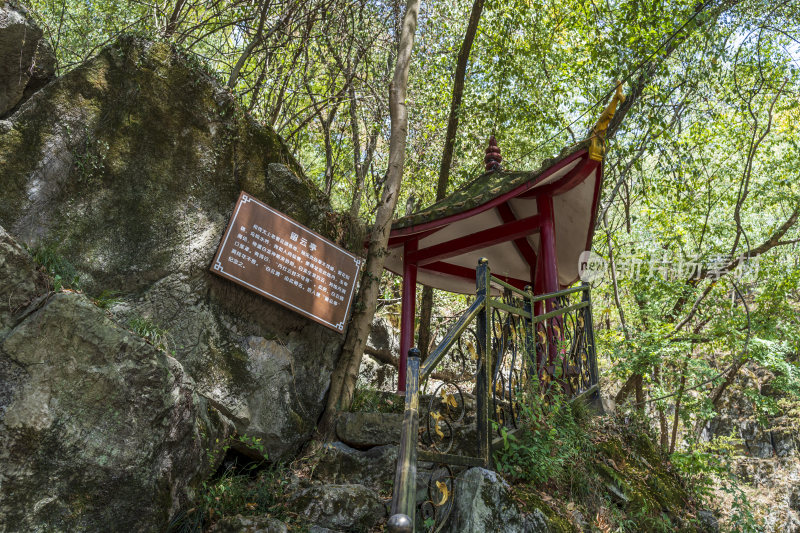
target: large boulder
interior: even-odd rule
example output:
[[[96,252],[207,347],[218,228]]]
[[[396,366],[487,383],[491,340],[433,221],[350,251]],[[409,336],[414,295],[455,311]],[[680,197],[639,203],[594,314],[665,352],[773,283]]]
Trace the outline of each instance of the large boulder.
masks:
[[[397,389],[397,368],[386,361],[399,358],[399,332],[393,328],[390,322],[384,317],[375,316],[372,322],[369,335],[367,339],[366,350],[360,367],[357,386],[363,389],[370,389],[394,393]]]
[[[211,530],[211,533],[287,533],[288,529],[286,525],[278,520],[267,516],[245,517],[237,514],[236,516],[224,518],[216,522]]]
[[[14,1],[0,0],[0,118],[10,112],[22,101],[45,84],[53,77],[55,69],[55,58],[52,49],[44,38],[42,31],[30,18],[26,9]]]
[[[173,513],[192,498],[192,490],[214,470],[216,448],[231,433],[231,424],[208,406],[179,362],[113,322],[82,294],[60,293],[42,301],[0,341],[0,455],[0,522],[7,531],[106,531],[114,524],[125,524],[126,529],[140,531],[161,531]]]
[[[30,254],[15,241],[4,229],[0,226],[0,281],[0,335],[0,339],[13,326],[21,313],[35,300],[47,292],[47,280],[38,272]],[[2,394],[2,387],[0,387],[0,394]]]
[[[318,479],[328,483],[339,484],[358,483],[376,490],[381,490],[390,487],[396,471],[398,447],[393,445],[377,446],[364,451],[352,448],[341,442],[333,442],[325,445],[320,452],[320,456],[313,470],[314,479]]]
[[[291,505],[294,510],[313,524],[339,531],[368,531],[373,529],[378,523],[386,518],[387,512],[385,504],[375,492],[360,484],[336,484],[324,485],[320,484],[301,490],[296,496]]]
[[[452,514],[445,527],[445,531],[456,533],[480,533],[488,531],[502,531],[508,533],[548,533],[550,529],[546,518],[539,510],[527,515],[521,513],[511,496],[508,485],[494,472],[477,467],[465,471],[456,478]]]
[[[322,409],[329,379],[343,340],[341,335],[209,272],[209,266],[241,189],[329,238],[342,242],[345,228],[353,228],[332,210],[274,131],[256,124],[237,110],[231,95],[193,60],[166,44],[126,36],[82,65],[47,85],[16,109],[0,129],[0,224],[31,249],[41,250],[74,268],[77,284],[89,295],[105,299],[114,320],[143,334],[151,333],[197,383],[197,392],[226,417],[234,421],[238,434],[261,439],[271,460],[288,457],[310,438]],[[349,231],[347,244],[360,242],[360,236]]]
[[[362,449],[386,445],[395,445],[399,443],[401,434],[403,414],[397,413],[362,412],[346,412],[341,414],[336,425],[336,434],[341,441],[352,447]]]

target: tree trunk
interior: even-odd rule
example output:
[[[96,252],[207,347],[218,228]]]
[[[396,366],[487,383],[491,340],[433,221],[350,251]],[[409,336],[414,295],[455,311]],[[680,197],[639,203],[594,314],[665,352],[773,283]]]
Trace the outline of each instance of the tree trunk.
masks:
[[[186,0],[178,0],[171,14],[167,24],[164,30],[164,36],[167,40],[173,35],[178,24],[178,20]]]
[[[422,292],[420,308],[419,326],[417,346],[421,354],[421,360],[424,361],[427,357],[431,339],[431,324],[433,301],[433,288],[428,286],[424,286]]]
[[[261,6],[261,11],[257,28],[256,34],[242,53],[232,70],[227,83],[228,88],[234,88],[240,74],[241,70],[250,56],[263,39],[263,31],[269,4],[269,2],[264,1]],[[289,14],[285,16],[288,18]]]
[[[658,415],[660,434],[659,432],[660,440],[660,445],[663,451],[667,453],[669,446],[669,431],[665,412],[663,408],[657,405],[655,407]],[[653,366],[653,374],[654,384],[660,387],[662,383],[661,378],[661,364],[659,363]]]
[[[458,126],[460,108],[462,100],[467,64],[482,13],[484,0],[474,0],[466,32],[459,52],[454,79],[453,91],[443,152],[437,184],[436,201],[442,200],[446,195],[453,155],[455,138]],[[425,286],[423,289],[420,310],[420,316],[418,344],[423,360],[427,357],[428,348],[430,343],[430,333],[433,299],[433,288]]]
[[[680,411],[685,385],[686,372],[688,365],[688,361],[692,354],[691,350],[684,360],[681,370],[680,377],[680,381],[678,393],[675,403],[675,408],[672,431],[669,449],[669,454],[674,453],[677,437],[678,426],[680,419]]]
[[[332,375],[326,408],[318,428],[325,439],[333,435],[337,413],[351,404],[359,369],[371,322],[376,306],[380,280],[386,255],[390,226],[397,202],[402,179],[407,138],[408,116],[406,105],[406,96],[410,58],[416,31],[420,0],[407,0],[405,13],[403,19],[393,80],[389,88],[391,131],[389,145],[389,163],[380,203],[376,212],[376,219],[372,229],[365,267],[353,316],[347,332],[341,355]]]

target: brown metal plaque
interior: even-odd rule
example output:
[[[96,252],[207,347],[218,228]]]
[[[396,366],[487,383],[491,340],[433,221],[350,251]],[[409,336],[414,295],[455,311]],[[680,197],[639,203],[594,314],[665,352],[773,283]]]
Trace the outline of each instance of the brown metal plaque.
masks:
[[[233,214],[211,267],[212,272],[231,280],[339,332],[343,332],[353,297],[355,284],[363,260],[242,191],[236,204]]]

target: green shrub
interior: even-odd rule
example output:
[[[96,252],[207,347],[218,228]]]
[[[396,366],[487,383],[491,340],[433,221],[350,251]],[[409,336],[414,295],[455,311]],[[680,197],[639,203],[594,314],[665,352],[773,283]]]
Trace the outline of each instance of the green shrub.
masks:
[[[96,297],[92,299],[93,303],[102,309],[108,309],[117,303],[120,299],[120,291],[104,290]]]
[[[394,413],[402,413],[404,409],[404,400],[402,396],[397,396],[393,394],[367,387],[361,387],[357,386],[354,392],[353,401],[349,410],[352,412],[371,412]]]
[[[552,481],[569,481],[569,477],[576,472],[573,467],[582,454],[591,449],[591,440],[581,425],[588,416],[585,407],[571,404],[560,394],[555,394],[546,399],[537,393],[533,393],[521,398],[520,405],[521,415],[520,430],[512,435],[504,426],[499,429],[503,438],[503,446],[495,452],[495,460],[498,470],[518,480],[536,484],[542,484]]]
[[[168,338],[169,332],[155,325],[151,319],[141,316],[131,318],[127,323],[132,332],[149,341],[152,345],[161,350],[167,350],[168,346]]]
[[[32,251],[32,255],[35,262],[47,272],[53,279],[53,291],[58,292],[64,289],[80,290],[79,275],[76,269],[69,261],[59,254],[56,245],[51,244],[38,247]]]

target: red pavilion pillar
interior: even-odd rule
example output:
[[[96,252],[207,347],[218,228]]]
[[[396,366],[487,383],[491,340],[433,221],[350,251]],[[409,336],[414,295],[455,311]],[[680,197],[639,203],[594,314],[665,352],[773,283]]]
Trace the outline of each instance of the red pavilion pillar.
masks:
[[[406,386],[407,358],[414,341],[416,294],[417,264],[409,261],[410,255],[417,251],[418,245],[417,239],[411,239],[406,241],[404,245],[403,268],[403,281],[401,307],[401,324],[400,347],[398,375],[398,394],[404,394]]]
[[[558,271],[556,250],[553,199],[548,195],[541,195],[537,197],[538,211],[543,217],[540,233],[540,260],[541,268],[537,274],[537,284],[542,293],[553,293],[559,291],[558,278]],[[548,357],[546,363],[548,367],[554,365],[557,347],[553,330],[551,326],[546,332],[548,343]],[[546,299],[544,312],[549,312],[555,309],[555,301]]]

